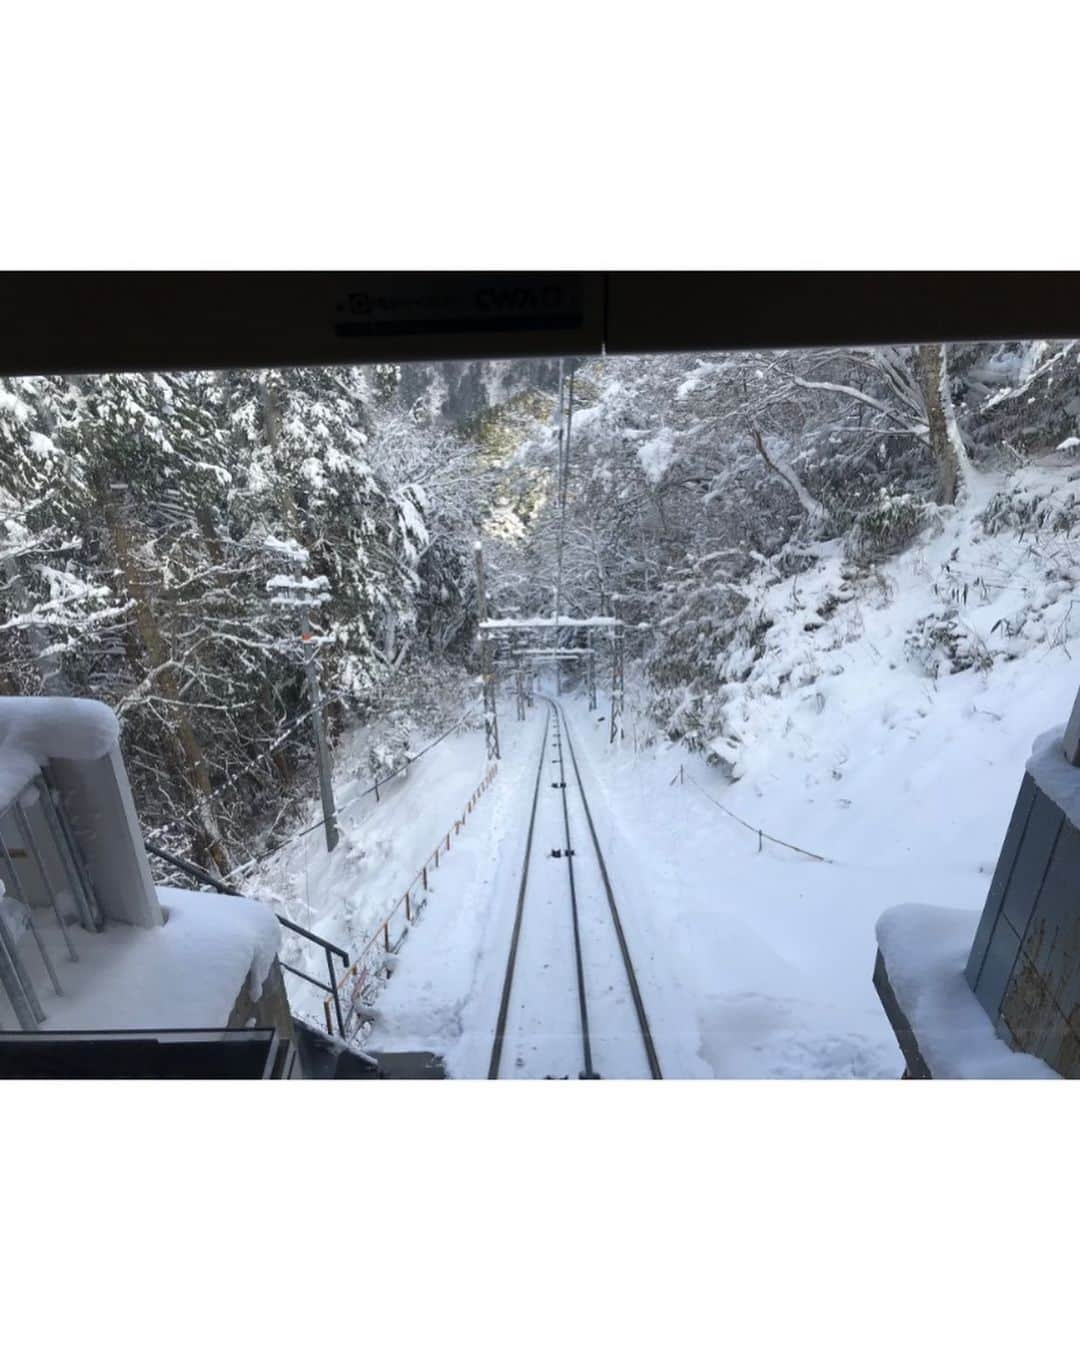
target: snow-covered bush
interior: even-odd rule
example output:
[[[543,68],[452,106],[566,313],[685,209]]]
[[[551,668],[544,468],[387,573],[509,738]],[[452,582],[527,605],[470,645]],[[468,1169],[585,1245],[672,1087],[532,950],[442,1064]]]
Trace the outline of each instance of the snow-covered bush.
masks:
[[[1045,473],[1023,472],[1008,488],[993,495],[979,517],[982,528],[990,536],[1009,530],[1021,536],[1040,531],[1069,535],[1080,523],[1080,511],[1075,490],[1055,490],[1055,482],[1046,478]]]
[[[406,727],[399,723],[390,722],[370,743],[368,753],[368,768],[373,779],[379,780],[391,775],[410,761],[410,736]]]
[[[729,657],[740,628],[740,620],[749,605],[746,597],[737,587],[722,579],[702,580],[693,569],[672,589],[672,613],[659,627],[651,656],[645,662],[644,674],[653,694],[648,709],[672,739],[685,741],[692,749],[700,750],[723,730],[722,698],[718,690],[728,674]]]
[[[933,678],[958,673],[972,668],[984,671],[992,667],[993,657],[984,640],[962,620],[955,609],[944,609],[919,618],[906,635],[904,645],[907,658]]]
[[[926,522],[931,506],[908,491],[899,492],[882,485],[872,505],[855,515],[845,540],[845,553],[853,559],[866,562],[892,555],[906,548],[916,538]]]

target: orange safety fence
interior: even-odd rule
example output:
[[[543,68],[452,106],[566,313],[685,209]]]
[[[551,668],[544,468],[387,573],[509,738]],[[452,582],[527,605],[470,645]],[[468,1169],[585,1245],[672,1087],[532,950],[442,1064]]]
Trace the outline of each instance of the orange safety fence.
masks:
[[[498,771],[498,761],[492,761],[481,782],[470,796],[460,817],[455,819],[432,853],[372,935],[356,959],[345,972],[339,984],[343,1013],[345,1038],[351,1038],[357,1025],[357,1018],[364,1005],[364,993],[372,987],[386,967],[386,958],[399,948],[409,928],[427,903],[431,870],[440,868],[440,857],[450,852],[453,838],[459,834],[479,800],[493,781]],[[334,997],[326,996],[324,1007],[327,1032],[333,1034],[331,1013]]]

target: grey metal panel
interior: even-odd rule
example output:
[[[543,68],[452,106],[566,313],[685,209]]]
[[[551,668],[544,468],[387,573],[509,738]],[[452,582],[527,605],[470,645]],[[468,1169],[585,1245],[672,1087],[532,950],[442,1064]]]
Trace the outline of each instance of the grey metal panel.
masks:
[[[1034,1054],[1066,1078],[1080,1078],[1080,831],[1067,820],[1059,807],[1026,776],[1016,803],[968,963],[968,981],[999,1034],[1012,1048]]]
[[[1080,833],[1066,821],[1063,826],[1041,888],[1025,942],[1025,951],[1046,978],[1056,1001],[1067,1012],[1080,1001]]]
[[[91,762],[52,758],[50,767],[89,870],[99,904],[107,918],[144,927],[160,926],[162,918],[120,748],[114,745],[109,754]]]
[[[1035,797],[1021,846],[1002,900],[1001,913],[1017,935],[1023,937],[1045,875],[1063,820],[1061,810],[1040,790],[1036,789]]]
[[[33,907],[46,907],[49,902],[49,893],[42,883],[41,879],[26,848],[15,817],[14,807],[0,814],[0,837],[7,848],[22,888],[23,899]]]
[[[1080,692],[1077,693],[1066,727],[1063,744],[1064,754],[1068,762],[1075,766],[1080,766]]]
[[[1003,995],[996,1025],[1000,1034],[1007,1032],[1010,1042],[1018,1049],[1048,1060],[1060,1042],[1064,1028],[1064,1022],[1052,1000],[1045,979],[1022,945]]]
[[[1000,1005],[1013,969],[1020,946],[1020,940],[1006,920],[998,920],[977,983],[974,989],[977,999],[994,1023],[998,1021]]]
[[[1025,772],[1010,820],[969,957],[966,972],[967,982],[974,990],[991,937],[1027,826],[1037,790],[1031,776]]]
[[[1065,820],[1036,901],[1022,946],[1023,972],[1010,990],[1003,1008],[1025,1048],[1046,1060],[1056,1069],[1062,1070],[1063,1057],[1080,1054],[1080,1041],[1066,1019],[1080,1003],[1080,833]]]

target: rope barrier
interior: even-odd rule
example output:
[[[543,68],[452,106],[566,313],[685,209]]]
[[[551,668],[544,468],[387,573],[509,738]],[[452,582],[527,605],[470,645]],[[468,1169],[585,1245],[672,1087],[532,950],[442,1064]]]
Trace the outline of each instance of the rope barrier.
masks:
[[[746,821],[710,795],[695,779],[681,768],[677,779],[688,780],[707,799],[728,816],[744,827],[757,835],[760,853],[764,839],[803,855],[816,861],[832,864],[836,861],[783,840]],[[671,783],[675,783],[674,778]]]

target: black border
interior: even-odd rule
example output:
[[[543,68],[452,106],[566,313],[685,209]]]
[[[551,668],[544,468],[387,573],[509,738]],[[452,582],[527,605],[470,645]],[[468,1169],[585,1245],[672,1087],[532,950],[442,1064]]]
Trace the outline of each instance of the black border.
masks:
[[[0,273],[0,375],[318,365],[882,344],[1080,337],[1080,272],[16,272]]]

